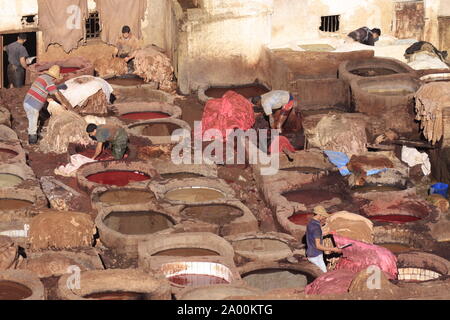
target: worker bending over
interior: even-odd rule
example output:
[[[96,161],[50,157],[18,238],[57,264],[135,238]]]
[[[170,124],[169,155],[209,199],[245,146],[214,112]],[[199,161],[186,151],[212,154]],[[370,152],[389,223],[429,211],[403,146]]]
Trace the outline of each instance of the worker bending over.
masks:
[[[368,27],[362,27],[356,30],[355,30],[348,34],[347,38],[351,41],[355,41],[365,45],[374,46],[375,42],[379,40],[379,38],[381,35],[381,30],[378,28],[369,29]]]
[[[49,102],[54,99],[47,97],[50,95],[58,100],[67,111],[73,109],[70,103],[59,91],[55,83],[56,80],[61,80],[62,78],[60,74],[60,66],[55,65],[43,74],[37,77],[26,94],[23,105],[29,124],[28,128],[29,144],[36,144],[38,140],[38,134],[37,136],[39,114],[41,109],[43,108],[47,101]]]
[[[330,216],[322,206],[318,206],[314,208],[314,215],[310,222],[309,222],[307,226],[306,235],[307,249],[306,254],[309,261],[319,267],[323,272],[328,272],[323,258],[323,251],[329,251],[337,253],[341,253],[343,251],[341,249],[333,247],[326,247],[322,245],[323,236],[328,234],[322,234],[322,227],[326,222],[327,218]]]
[[[278,129],[281,133],[282,128],[290,113],[292,109],[296,104],[292,95],[288,91],[280,90],[274,90],[262,95],[252,98],[252,102],[255,106],[263,108],[264,112],[269,118],[270,127],[273,129]],[[276,122],[273,113],[274,109],[275,110],[280,112],[280,116]]]
[[[126,151],[128,143],[128,135],[123,127],[115,125],[101,125],[89,124],[86,129],[87,132],[91,138],[97,142],[96,150],[92,159],[96,159],[103,151],[106,143],[109,143],[112,149],[112,154],[115,159],[118,160],[122,159]]]

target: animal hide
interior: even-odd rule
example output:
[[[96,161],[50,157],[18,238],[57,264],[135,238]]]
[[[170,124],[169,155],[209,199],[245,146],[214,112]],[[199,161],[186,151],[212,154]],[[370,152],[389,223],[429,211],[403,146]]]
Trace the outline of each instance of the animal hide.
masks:
[[[127,74],[128,70],[127,64],[124,59],[111,57],[109,58],[106,57],[95,60],[94,64],[94,68],[98,75],[98,76],[103,78],[110,77],[119,76]]]

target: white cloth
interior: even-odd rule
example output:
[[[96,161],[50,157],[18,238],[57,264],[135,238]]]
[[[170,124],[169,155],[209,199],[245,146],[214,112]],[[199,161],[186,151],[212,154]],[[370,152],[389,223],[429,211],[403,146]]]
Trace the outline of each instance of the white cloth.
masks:
[[[290,94],[288,91],[280,90],[274,90],[262,95],[261,96],[261,104],[263,108],[266,115],[270,115],[272,114],[272,110],[276,110],[281,108],[288,103],[289,103],[290,98]]]
[[[402,152],[401,156],[402,160],[403,161],[408,164],[409,168],[417,165],[421,165],[421,167],[422,171],[425,176],[429,175],[431,172],[431,164],[429,158],[429,157],[425,152],[421,153],[417,150],[417,149],[404,146],[402,148]]]
[[[77,170],[83,165],[87,163],[95,162],[97,161],[79,154],[75,154],[70,157],[70,163],[65,166],[61,166],[54,170],[55,174],[60,175],[67,177],[74,177],[76,173]]]
[[[411,61],[407,64],[412,68],[416,70],[431,69],[449,69],[449,68],[446,63],[442,61],[436,56],[429,54],[431,53],[425,52],[417,52],[411,57]]]
[[[327,272],[327,269],[323,258],[323,254],[320,255],[315,257],[309,257],[307,258],[309,261],[317,266],[325,273]]]
[[[60,90],[61,92],[71,104],[73,106],[79,106],[83,105],[86,100],[100,90],[104,90],[103,91],[106,97],[107,101],[110,101],[110,97],[113,90],[112,86],[106,81],[104,79],[92,76],[86,75],[74,78],[65,82],[68,88],[65,90]],[[77,79],[83,79],[87,78],[90,80],[81,84],[76,82]]]

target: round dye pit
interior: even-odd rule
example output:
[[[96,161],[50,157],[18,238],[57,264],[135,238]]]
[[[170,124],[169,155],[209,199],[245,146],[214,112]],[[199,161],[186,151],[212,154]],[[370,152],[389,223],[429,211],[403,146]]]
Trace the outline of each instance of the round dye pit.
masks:
[[[120,116],[121,119],[130,120],[149,120],[156,119],[169,118],[170,116],[169,114],[161,112],[153,112],[149,111],[147,112],[132,112],[124,114]]]
[[[225,195],[220,191],[216,189],[203,187],[187,187],[185,188],[179,188],[169,191],[165,194],[165,198],[170,201],[181,201],[187,203],[205,202],[217,200],[225,198]]]
[[[263,251],[272,250],[277,251],[275,250],[289,249],[288,245],[282,241],[274,239],[262,238],[252,238],[238,241],[232,244],[235,250],[249,251]]]
[[[181,179],[196,178],[203,177],[201,174],[185,172],[179,172],[177,173],[172,173],[160,174],[163,179]]]
[[[27,287],[26,286],[16,282],[4,280],[0,280],[0,300],[22,300],[27,298],[31,296],[32,294],[32,290]]]
[[[357,75],[363,77],[369,77],[382,76],[395,74],[399,73],[395,71],[395,70],[387,68],[358,68],[360,69],[351,70],[350,72],[355,75]]]
[[[411,222],[414,222],[420,220],[422,218],[409,215],[402,215],[396,214],[398,215],[376,215],[368,217],[371,220],[379,222],[383,222],[399,224]]]
[[[287,200],[294,202],[301,203],[307,205],[312,205],[316,204],[336,198],[341,199],[341,195],[340,194],[322,190],[298,190],[294,191],[290,191],[282,194]]]
[[[242,278],[246,283],[252,287],[260,289],[266,291],[278,289],[283,288],[303,288],[307,285],[313,281],[313,277],[305,273],[303,273],[297,270],[285,269],[260,269],[248,273],[242,276]]]
[[[12,159],[18,155],[18,153],[14,151],[13,150],[0,148],[0,163],[3,162],[5,162]]]
[[[205,95],[209,97],[216,98],[221,98],[226,92],[230,90],[234,91],[243,96],[247,98],[259,96],[270,91],[262,85],[254,84],[250,85],[231,87],[211,87],[205,91]]]
[[[397,243],[384,243],[380,244],[377,244],[377,245],[385,248],[396,254],[415,250],[415,249],[408,246],[408,245]]]
[[[284,171],[304,173],[310,174],[311,173],[320,173],[325,171],[325,170],[317,168],[311,167],[293,167],[289,168],[283,168],[279,170]]]
[[[103,222],[109,228],[122,234],[131,235],[142,235],[155,233],[172,227],[174,223],[171,218],[158,212],[148,211],[134,212],[112,212],[106,216]]]
[[[149,192],[140,190],[111,190],[103,193],[99,196],[100,202],[105,203],[112,205],[128,205],[142,203],[146,203],[152,201],[154,198],[153,194]]]
[[[352,191],[356,193],[360,193],[379,192],[384,192],[401,191],[406,189],[404,188],[393,186],[381,185],[379,186],[368,186],[356,187],[352,188]]]
[[[16,199],[0,199],[0,210],[16,210],[25,208],[33,205],[33,203],[29,201]]]
[[[124,78],[118,77],[114,77],[106,80],[109,84],[113,85],[124,86],[136,86],[146,84],[146,83],[142,78],[136,77]]]
[[[415,91],[407,88],[397,88],[388,87],[384,88],[381,88],[365,89],[366,92],[370,94],[388,96],[405,96],[409,95],[414,94]]]
[[[150,300],[149,298],[149,294],[145,293],[131,292],[118,292],[108,291],[106,292],[102,292],[94,293],[83,296],[83,298],[89,299],[102,300]]]
[[[212,250],[199,248],[173,248],[175,249],[171,249],[163,250],[152,255],[153,256],[178,256],[182,257],[201,256],[219,256],[219,253],[216,252]]]
[[[160,268],[170,282],[175,285],[184,287],[189,286],[205,286],[219,284],[225,284],[229,283],[233,280],[233,276],[229,268],[221,264],[209,262],[174,262],[165,264]]]
[[[104,171],[106,172],[101,172],[87,176],[87,179],[92,182],[106,185],[125,186],[133,182],[139,182],[149,180],[151,179],[150,176],[140,172],[126,171]]]
[[[63,74],[73,73],[78,71],[82,68],[76,67],[60,67],[60,73]],[[40,72],[44,72],[48,71],[48,69],[47,70],[43,70]]]
[[[231,223],[235,219],[239,217],[243,216],[243,211],[235,207],[226,205],[203,205],[201,206],[190,206],[184,209],[181,213],[185,217],[209,223],[221,225],[222,226]]]
[[[306,226],[309,222],[312,219],[313,215],[312,213],[304,213],[298,212],[300,213],[293,213],[295,214],[291,216],[287,219],[291,222],[298,225]]]
[[[141,134],[145,136],[153,136],[157,137],[164,136],[171,136],[174,131],[181,128],[179,125],[171,123],[156,123],[152,124],[146,124],[141,126],[142,128]],[[135,126],[138,127],[140,126]]]
[[[221,284],[225,284],[230,283],[222,278],[210,275],[194,274],[183,274],[181,275],[177,275],[169,277],[168,276],[168,280],[173,283],[180,286],[203,286]]]
[[[14,187],[22,183],[24,180],[20,177],[16,175],[7,173],[0,173],[0,188],[5,188]]]

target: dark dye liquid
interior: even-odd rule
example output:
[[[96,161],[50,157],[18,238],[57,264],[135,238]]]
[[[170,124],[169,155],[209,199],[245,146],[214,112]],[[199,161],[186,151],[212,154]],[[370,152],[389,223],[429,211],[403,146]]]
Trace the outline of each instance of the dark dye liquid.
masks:
[[[104,220],[105,225],[111,229],[120,233],[130,235],[136,235],[151,234],[171,227],[174,223],[170,219],[170,218],[162,214],[155,212],[150,211],[146,212],[113,212],[107,216]]]
[[[268,92],[269,90],[263,86],[259,85],[251,85],[249,86],[226,87],[212,87],[206,90],[205,92],[206,96],[214,98],[222,98],[222,97],[227,91],[231,90],[247,98],[258,96]]]
[[[361,69],[352,70],[351,73],[362,77],[371,77],[389,75],[395,74],[399,73],[391,69],[383,68],[359,68]]]
[[[161,112],[130,112],[132,113],[127,113],[120,116],[120,118],[128,120],[148,120],[165,118],[169,118],[170,116],[171,115]]]
[[[14,282],[12,281],[0,280],[0,300],[20,300],[25,299],[31,296],[32,295],[32,291],[27,287],[19,283]]]
[[[183,275],[179,275],[173,276],[168,278],[169,281],[175,284],[182,286],[201,286],[221,284],[225,284],[229,283],[229,282],[222,278],[210,275],[189,274],[185,274]]]
[[[295,224],[299,225],[306,226],[312,218],[314,214],[310,213],[295,213],[295,214],[288,218],[288,220]]]
[[[381,222],[385,222],[399,224],[417,221],[421,219],[419,218],[414,216],[406,215],[378,215],[374,216],[370,216],[369,219],[375,221]]]
[[[158,252],[152,255],[155,256],[179,256],[183,257],[200,256],[218,256],[220,255],[216,252],[211,250],[199,248],[178,248],[174,249],[169,249]]]
[[[116,292],[108,291],[106,292],[102,292],[86,295],[83,297],[87,299],[106,300],[148,300],[149,294],[144,293],[132,292]]]
[[[129,184],[129,183],[150,180],[150,176],[143,173],[130,171],[107,171],[89,175],[87,178],[89,181],[101,184],[110,185],[121,186],[125,186]]]

